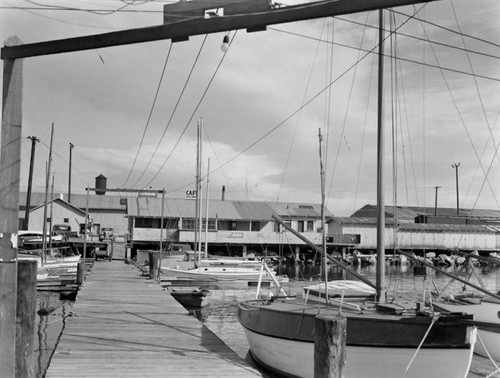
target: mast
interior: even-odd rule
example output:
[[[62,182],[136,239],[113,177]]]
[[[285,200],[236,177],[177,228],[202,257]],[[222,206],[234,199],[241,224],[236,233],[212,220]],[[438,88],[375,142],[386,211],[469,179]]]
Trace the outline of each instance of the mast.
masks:
[[[42,262],[46,262],[46,254],[47,242],[46,238],[47,228],[47,209],[48,195],[50,175],[51,168],[52,152],[52,148],[54,128],[54,123],[52,123],[51,132],[51,136],[49,150],[49,156],[47,166],[46,177],[45,198],[43,218],[43,228],[42,233],[43,231],[42,240],[43,245],[42,254]]]
[[[197,150],[196,173],[196,192],[195,215],[195,266],[199,266],[201,255],[201,242],[200,238],[201,228],[201,203],[202,199],[201,186],[201,171],[202,137],[202,119],[198,120],[197,135]]]
[[[207,174],[206,189],[206,197],[205,218],[206,216],[205,223],[205,236],[204,253],[204,257],[208,259],[208,229],[209,219],[208,215],[209,201],[209,182],[210,162],[210,158],[208,158]]]
[[[50,211],[49,220],[50,218],[49,225],[49,233],[50,237],[49,242],[49,249],[52,250],[53,246],[52,234],[53,218],[53,202],[54,182],[54,175],[52,175],[51,193],[50,198],[51,198],[50,207]]]
[[[163,250],[163,241],[164,221],[164,210],[165,192],[165,188],[163,188],[162,191],[162,198],[161,211],[160,230],[160,244],[159,248],[160,252],[160,266],[161,264],[161,254]]]
[[[203,221],[202,214],[202,177],[202,156],[203,134],[203,118],[200,118],[199,144],[199,156],[198,179],[199,177],[198,184],[197,193],[199,193],[198,215],[198,224],[199,222],[198,231],[198,267],[201,263],[201,234]]]
[[[30,163],[28,183],[28,187],[26,199],[26,206],[24,223],[23,228],[24,230],[28,230],[29,224],[29,219],[30,207],[32,187],[33,175],[33,171],[35,152],[36,142],[41,141],[37,137],[33,136],[27,138],[32,141]]]
[[[321,188],[321,209],[322,239],[323,259],[324,269],[325,291],[325,296],[326,304],[328,304],[328,281],[327,260],[326,237],[325,224],[326,226],[325,217],[325,183],[323,162],[322,151],[322,144],[323,138],[321,133],[321,129],[319,129],[319,135],[318,133],[319,141],[319,154],[320,166]]]
[[[376,286],[377,298],[380,303],[385,303],[386,292],[385,275],[385,207],[384,184],[384,144],[385,140],[384,129],[384,90],[383,86],[384,56],[384,40],[385,36],[384,27],[384,18],[383,9],[379,9],[379,46],[378,69],[378,104],[377,127],[377,219],[377,255]]]

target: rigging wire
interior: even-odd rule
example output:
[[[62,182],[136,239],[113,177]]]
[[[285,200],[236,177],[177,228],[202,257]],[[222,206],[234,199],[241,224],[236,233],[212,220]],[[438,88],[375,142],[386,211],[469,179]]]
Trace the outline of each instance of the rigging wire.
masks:
[[[473,143],[472,138],[468,129],[466,123],[460,110],[454,95],[444,73],[445,70],[438,70],[442,78],[447,89],[453,104],[457,112],[459,118],[468,138],[470,144],[473,150],[477,160],[482,170],[484,176],[490,188],[493,197],[498,207],[500,207],[499,203],[494,190],[488,178],[487,172],[486,172],[479,156],[476,148]],[[435,52],[434,48],[430,45],[431,50],[435,60],[436,60],[438,67],[439,65],[439,61]]]
[[[328,93],[325,97],[326,105],[325,103],[326,115],[326,128],[325,132],[326,136],[325,141],[325,153],[323,158],[323,162],[320,163],[324,165],[324,171],[326,172],[328,168],[328,164],[329,148],[328,149],[329,144],[331,127],[331,115],[332,93],[332,87],[329,87]],[[327,70],[329,67],[327,82],[331,82],[333,80],[334,54],[334,47],[333,43],[335,40],[335,18],[332,17],[332,23],[331,38],[332,44],[327,44],[327,53],[330,46],[329,64],[328,61],[328,53],[327,56]],[[329,201],[323,198],[324,207],[326,207]],[[334,171],[332,173],[332,179],[330,185],[330,190],[333,183]],[[325,191],[325,185],[322,185],[322,190]],[[342,135],[339,139],[340,143],[342,139]],[[355,71],[357,71],[357,65]]]
[[[191,69],[182,89],[182,90],[172,111],[169,119],[158,142],[156,147],[151,157],[143,171],[140,176],[133,185],[134,188],[137,185],[144,175],[149,167],[153,159],[158,151],[161,144],[170,125],[178,107],[183,97],[185,91],[189,83],[202,51],[207,39],[208,34],[206,34],[199,49],[198,53],[191,67]],[[151,181],[147,184],[144,187],[148,186]]]
[[[421,23],[429,24],[438,28],[441,29],[448,31],[452,33],[459,34],[467,37],[496,47],[500,47],[500,44],[494,42],[488,41],[482,38],[477,37],[466,34],[464,34],[459,31],[458,32],[454,30],[437,24],[432,22],[415,17],[415,13],[412,15],[406,14],[402,12],[392,9],[392,13],[393,12],[418,21]],[[426,35],[426,39],[428,39],[427,33]]]
[[[422,73],[422,130],[422,137],[423,145],[422,150],[423,184],[423,191],[422,189],[423,197],[423,204],[424,208],[427,205],[426,200],[426,189],[425,191],[426,183],[426,160],[427,154],[426,147],[427,149],[426,140],[426,109],[426,99],[425,95],[426,91],[427,78],[426,73],[427,73],[425,65],[423,66]],[[424,43],[422,46],[423,61],[426,62],[426,47]],[[423,35],[427,36],[426,28],[426,24],[422,24]],[[418,200],[419,202],[418,192],[416,198],[417,202],[417,206],[419,205]]]
[[[260,137],[253,142],[237,154],[228,160],[223,164],[217,168],[213,172],[218,170],[227,165],[266,138],[286,123],[303,109],[318,98],[322,94],[331,86],[333,85],[341,79],[354,68],[358,64],[362,61],[375,50],[378,48],[378,42],[373,48],[365,53],[360,59],[356,61],[339,75],[338,74],[337,78],[320,90],[302,105],[297,109],[276,125],[270,129]],[[399,25],[395,30],[397,30],[405,25],[409,20],[409,19]],[[391,36],[389,35],[385,37],[385,40]],[[420,9],[426,6],[424,3]],[[418,12],[419,10],[415,11]]]
[[[328,191],[328,196],[329,198],[331,193],[338,161],[339,161],[339,158],[342,142],[346,128],[348,115],[355,83],[357,77],[357,73],[359,65],[356,65],[353,73],[348,99],[346,110],[344,114],[344,117],[340,136],[338,141],[336,157],[334,161],[334,166],[332,170],[329,190]],[[362,37],[359,46],[363,46],[365,34],[363,29]],[[356,59],[359,60],[361,53],[361,49],[358,49],[358,54]],[[366,15],[366,22],[368,19],[368,12]],[[370,80],[371,83],[371,77]]]
[[[500,56],[490,54],[490,53],[481,52],[473,50],[470,50],[466,48],[452,45],[434,40],[419,37],[415,35],[407,34],[399,32],[398,34],[407,38],[423,42],[430,43],[441,46],[446,47],[457,50],[464,51],[478,55],[482,56],[496,59],[500,59]],[[338,16],[336,16],[337,19],[350,23],[357,25],[363,26],[369,28],[377,29],[377,26],[371,25],[366,23],[359,22]],[[468,38],[479,40],[481,40],[474,36],[442,27],[440,25],[432,24],[439,29],[442,29],[450,32],[454,34],[458,34]],[[496,46],[496,44],[483,39],[482,42]],[[421,20],[423,24],[429,23],[425,20]],[[399,13],[391,10],[392,14]]]
[[[366,130],[368,122],[368,118],[370,101],[371,96],[370,96],[372,89],[372,82],[374,75],[374,71],[376,67],[375,63],[377,58],[376,55],[372,55],[372,59],[371,70],[369,78],[368,88],[366,92],[367,96],[366,100],[365,113],[363,125],[363,129],[360,150],[360,156],[358,162],[356,182],[354,199],[353,208],[354,213],[357,209],[356,205],[359,189],[359,185],[361,173],[361,167],[363,159],[364,147],[366,134]]]
[[[474,184],[477,173],[480,167],[480,166],[479,162],[476,166],[472,179],[470,181],[467,191],[465,195],[465,198],[467,198],[473,184]],[[490,139],[488,139],[485,144],[483,148],[483,150],[481,154],[481,159],[482,159],[485,153],[487,147],[489,143]],[[495,128],[497,124],[500,114],[500,110],[497,114],[495,121],[493,124],[493,128]],[[497,153],[493,155],[493,160],[497,155],[498,157],[498,148],[497,146],[496,152]],[[475,204],[477,204],[477,202],[479,198],[477,195]],[[488,170],[488,174],[491,167],[491,163],[490,166]],[[483,180],[483,184],[484,186],[484,182]]]
[[[500,82],[500,78],[493,77],[482,75],[445,67],[417,61],[399,56],[397,59],[401,61],[407,62],[437,69],[469,76],[473,76],[487,80],[498,81]],[[316,38],[297,33],[275,28],[269,27],[268,30],[277,31],[283,33],[297,36],[308,39],[317,40]],[[358,48],[345,44],[336,42],[333,44],[340,46],[351,49],[357,50]],[[361,49],[361,51],[369,53],[374,53],[378,54],[372,48],[371,50]],[[324,40],[320,41],[326,43],[332,43]],[[389,55],[383,54],[384,58]]]
[[[172,155],[186,131],[190,123],[197,111],[199,107],[203,101],[223,62],[227,53],[231,49],[228,49],[222,56],[214,72],[197,104],[193,111],[182,132],[172,149],[170,153],[164,161],[156,173],[151,179],[145,186],[149,186],[158,175],[166,164]],[[235,36],[236,38],[237,30],[235,32],[230,40],[229,47],[233,43]],[[194,182],[188,184],[177,189],[173,190],[174,191],[185,188]]]
[[[281,192],[285,178],[288,168],[297,132],[301,119],[302,113],[302,109],[298,114],[297,119],[291,141],[288,151],[286,159],[285,164],[281,178],[277,195],[275,202],[273,206],[273,210],[275,211],[280,198]],[[318,40],[312,64],[310,69],[308,78],[301,103],[303,104],[305,103],[307,94],[312,80],[312,76],[318,55],[319,51],[320,44],[320,40]],[[327,20],[325,17],[320,33],[320,37],[323,34]]]
[[[475,87],[484,119],[490,135],[494,147],[496,144],[495,137],[488,119],[484,105],[483,100],[477,79],[474,76],[474,81]],[[458,17],[454,8],[453,3],[450,3],[454,15],[458,30],[461,30],[460,25],[458,21]],[[471,61],[470,57],[468,53],[466,53],[467,60],[470,68],[471,72],[474,72],[474,68]],[[487,143],[482,152],[480,160],[482,160],[486,149]],[[498,160],[499,158],[497,149],[493,157],[497,157]],[[465,48],[466,44],[464,38],[462,36],[462,42]],[[471,181],[471,185],[474,178],[474,176]],[[464,200],[467,198],[467,194]]]
[[[140,142],[132,165],[126,178],[121,187],[125,187],[133,171],[143,144],[145,136],[149,126],[150,122],[156,103],[161,85],[163,81],[164,76],[171,52],[173,44],[171,41],[160,77],[149,113]]]
[[[204,129],[205,135],[206,133],[207,140],[212,149],[213,154],[214,154],[217,165],[220,164],[220,160],[214,147],[211,139],[208,133],[208,129],[205,125]],[[223,177],[226,184],[226,189],[227,187],[228,191],[233,192],[233,190],[234,186],[232,184],[230,180],[226,175],[224,171],[225,170],[221,170],[221,173]],[[233,198],[237,198],[236,197],[233,193]]]
[[[127,11],[124,9],[130,6],[133,5],[134,1],[130,2],[126,2],[120,7],[114,10],[96,10],[77,8],[62,6],[55,5],[41,4],[33,0],[24,0],[27,2],[36,6],[45,7],[45,10],[54,10],[77,11],[83,11],[94,14],[99,15],[110,15],[119,12]]]

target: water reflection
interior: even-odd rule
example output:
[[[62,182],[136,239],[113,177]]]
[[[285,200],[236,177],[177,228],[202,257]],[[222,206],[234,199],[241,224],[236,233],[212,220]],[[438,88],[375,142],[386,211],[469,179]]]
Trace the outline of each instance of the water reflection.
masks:
[[[44,292],[37,292],[37,315],[36,319],[37,341],[37,347],[34,352],[34,356],[36,367],[36,377],[44,377],[52,356],[66,323],[66,319],[71,313],[73,302],[67,301],[60,301],[58,293]]]

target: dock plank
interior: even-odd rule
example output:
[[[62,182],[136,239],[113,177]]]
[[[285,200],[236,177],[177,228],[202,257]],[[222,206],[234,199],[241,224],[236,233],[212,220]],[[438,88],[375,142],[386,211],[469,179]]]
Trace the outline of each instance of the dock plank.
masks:
[[[108,263],[96,264],[78,295],[71,317],[67,318],[63,334],[50,363],[46,377],[160,377],[164,376],[181,377],[262,377],[261,373],[250,366],[216,336],[213,332],[192,316],[171,296],[164,292],[158,284],[145,279],[135,267],[118,261]]]

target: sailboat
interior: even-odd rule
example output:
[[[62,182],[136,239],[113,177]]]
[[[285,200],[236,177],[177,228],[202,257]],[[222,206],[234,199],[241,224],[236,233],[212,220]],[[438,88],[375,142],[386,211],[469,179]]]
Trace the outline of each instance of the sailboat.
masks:
[[[251,282],[256,284],[262,279],[270,285],[274,283],[275,273],[268,268],[264,261],[257,263],[249,260],[224,258],[216,259],[210,259],[207,255],[207,243],[205,243],[205,258],[201,257],[202,253],[201,248],[201,187],[201,142],[203,124],[202,120],[198,123],[197,142],[197,174],[196,180],[197,184],[195,233],[195,251],[194,266],[189,269],[181,269],[176,267],[161,265],[161,273],[170,279],[200,281],[206,282],[235,281],[242,281]],[[279,282],[288,282],[288,277],[282,275]],[[208,205],[206,217],[208,220]],[[208,224],[204,227],[208,228]]]
[[[483,260],[484,262],[496,264],[495,260],[475,254],[466,253],[459,251],[454,251],[458,254],[465,256],[466,261],[458,272],[454,274],[449,273],[427,263],[421,263],[430,268],[450,277],[449,283],[438,293],[434,293],[434,297],[432,301],[433,306],[440,311],[453,312],[461,312],[473,315],[474,319],[473,324],[477,325],[478,340],[475,346],[475,352],[481,355],[500,362],[500,293],[493,293],[485,289],[459,277],[462,271],[469,267],[473,270],[471,259]],[[461,292],[454,292],[450,293],[448,289],[454,281],[458,281],[464,285]],[[476,290],[475,291],[465,290],[466,285]],[[414,259],[411,255],[407,257]]]
[[[343,315],[346,319],[346,360],[344,374],[345,378],[366,377],[386,378],[391,377],[447,377],[451,378],[466,377],[470,368],[476,337],[476,327],[466,323],[473,317],[462,314],[440,314],[420,305],[406,306],[386,302],[384,228],[385,224],[383,178],[383,145],[384,139],[383,126],[382,83],[383,61],[383,9],[379,12],[379,57],[378,154],[377,195],[378,214],[377,241],[377,301],[361,301],[354,307],[344,307],[343,303],[333,304],[328,301],[328,293],[324,305],[312,304],[297,298],[274,298],[270,300],[259,299],[239,303],[237,317],[244,330],[252,356],[262,366],[281,375],[299,377],[314,377],[314,347],[315,319],[317,315]]]

